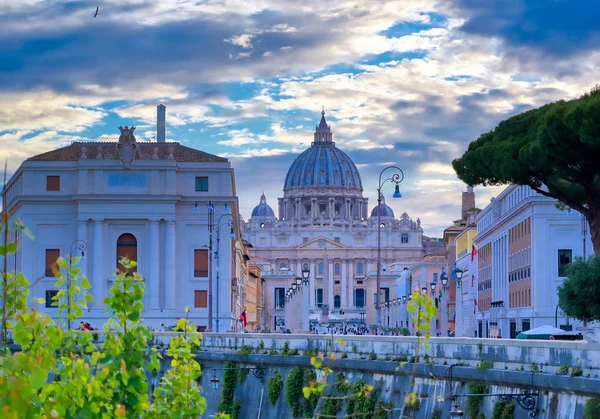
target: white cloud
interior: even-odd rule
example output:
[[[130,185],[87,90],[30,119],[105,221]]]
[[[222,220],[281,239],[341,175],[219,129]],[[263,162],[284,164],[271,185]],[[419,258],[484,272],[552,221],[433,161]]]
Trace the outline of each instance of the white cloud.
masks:
[[[252,40],[254,36],[254,35],[247,34],[243,34],[241,35],[233,36],[233,37],[226,39],[224,39],[224,41],[241,47],[245,49],[251,49],[252,47]]]

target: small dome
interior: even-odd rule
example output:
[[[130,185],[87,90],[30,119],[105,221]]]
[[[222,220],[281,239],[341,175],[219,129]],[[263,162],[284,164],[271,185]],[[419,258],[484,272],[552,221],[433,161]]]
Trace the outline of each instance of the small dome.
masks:
[[[383,196],[382,199],[382,203],[379,205],[373,208],[371,213],[371,217],[375,217],[379,216],[379,212],[381,208],[381,217],[394,217],[394,213],[391,207],[387,206],[385,202],[385,198]]]
[[[266,202],[266,198],[264,194],[264,192],[261,196],[259,205],[254,208],[252,212],[252,217],[274,217],[275,215],[273,210]]]

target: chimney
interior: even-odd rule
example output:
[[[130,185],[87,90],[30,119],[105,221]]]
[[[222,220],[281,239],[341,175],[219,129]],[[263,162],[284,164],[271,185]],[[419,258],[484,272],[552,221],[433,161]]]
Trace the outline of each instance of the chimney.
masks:
[[[165,142],[166,114],[166,106],[160,103],[157,107],[157,142],[161,143]]]
[[[462,192],[462,202],[461,215],[462,219],[467,220],[467,215],[470,209],[475,208],[475,195],[471,186],[468,186],[466,192]]]

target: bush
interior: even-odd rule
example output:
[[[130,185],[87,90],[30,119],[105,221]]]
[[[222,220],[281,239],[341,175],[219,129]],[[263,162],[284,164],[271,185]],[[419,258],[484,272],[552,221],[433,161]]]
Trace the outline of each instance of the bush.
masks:
[[[303,387],[304,377],[304,373],[300,367],[295,367],[289,372],[286,382],[286,400],[292,412],[292,417],[297,418],[301,416],[302,412]]]
[[[477,417],[480,409],[483,404],[483,396],[472,396],[467,399],[466,411],[469,417]],[[489,393],[489,387],[487,384],[475,382],[470,382],[468,385],[469,394],[485,394]]]
[[[376,353],[372,352],[369,355],[369,360],[377,360],[377,356]]]
[[[277,371],[274,375],[269,378],[268,385],[268,398],[271,405],[274,406],[277,402],[280,396],[283,385],[283,380],[281,375]]]
[[[281,356],[285,356],[289,355],[289,342],[287,341],[285,341],[284,344],[281,354],[283,355]]]
[[[515,403],[509,403],[502,401],[498,401],[500,402],[495,403],[491,419],[513,419],[514,417]]]
[[[252,347],[248,345],[244,345],[237,353],[240,355],[248,356],[248,355],[252,354],[253,350],[253,348]]]
[[[493,368],[493,362],[489,360],[482,360],[481,363],[475,368],[479,371],[485,371],[488,369]]]
[[[583,372],[582,368],[579,366],[575,367],[573,367],[571,374],[571,376],[576,377],[582,376]]]
[[[147,348],[152,336],[150,331],[138,323],[143,309],[144,282],[139,274],[126,275],[137,263],[122,258],[123,273],[118,275],[103,302],[112,317],[104,329],[111,330],[99,347],[93,343],[93,334],[72,330],[64,330],[47,315],[28,308],[26,302],[29,284],[24,275],[8,273],[2,280],[2,309],[12,320],[8,326],[21,350],[15,354],[3,347],[0,374],[0,394],[12,396],[0,398],[1,416],[6,418],[63,417],[117,417],[154,418],[169,417],[175,412],[182,418],[198,418],[207,407],[197,382],[201,373],[199,364],[193,359],[192,344],[199,345],[201,336],[187,318],[179,319],[175,329],[185,333],[172,339],[166,353],[177,360],[151,391],[148,380],[157,376],[160,365],[156,350]],[[58,297],[59,315],[65,314],[68,323],[75,322],[92,298],[85,290],[90,288],[88,279],[81,275],[77,257],[68,262],[59,257],[55,271],[56,287],[61,290]],[[2,252],[16,250],[9,242]],[[66,284],[66,274],[70,280]]]
[[[600,398],[596,397],[594,398],[590,398],[586,403],[584,410],[584,419],[595,419],[600,418]]]
[[[568,375],[569,371],[569,366],[567,365],[561,365],[557,371],[557,373],[555,374],[562,375]]]

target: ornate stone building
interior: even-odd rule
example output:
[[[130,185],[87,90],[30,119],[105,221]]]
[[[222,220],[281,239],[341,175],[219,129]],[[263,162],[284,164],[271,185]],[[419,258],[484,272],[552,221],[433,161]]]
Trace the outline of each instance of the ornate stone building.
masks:
[[[398,272],[392,272],[391,265],[405,263],[407,267],[421,260],[432,249],[443,254],[443,249],[424,235],[419,219],[413,221],[406,212],[397,219],[392,209],[384,203],[368,212],[368,199],[363,196],[363,184],[356,165],[333,141],[331,130],[322,111],[322,118],[315,131],[312,145],[297,157],[288,171],[283,190],[283,197],[278,200],[278,217],[262,195],[250,218],[243,226],[243,235],[254,246],[250,250],[250,257],[263,268],[266,327],[276,329],[284,326],[285,293],[294,279],[301,276],[302,269],[310,268],[309,298],[310,318],[313,323],[323,320],[324,315],[332,321],[375,323],[375,309],[377,250],[377,215],[381,210],[381,255],[382,261],[381,286],[384,302],[395,298]]]

